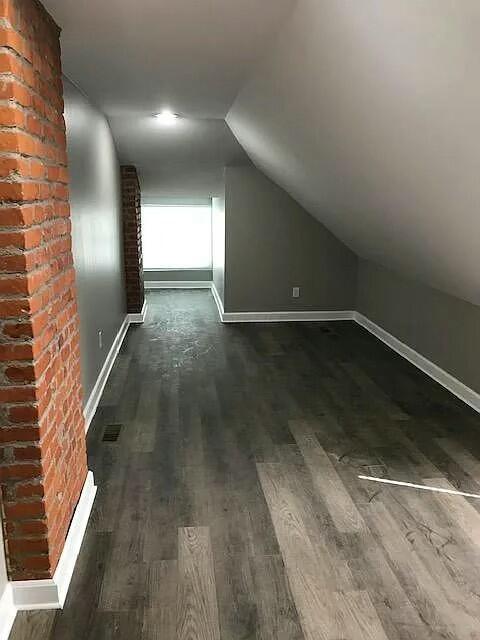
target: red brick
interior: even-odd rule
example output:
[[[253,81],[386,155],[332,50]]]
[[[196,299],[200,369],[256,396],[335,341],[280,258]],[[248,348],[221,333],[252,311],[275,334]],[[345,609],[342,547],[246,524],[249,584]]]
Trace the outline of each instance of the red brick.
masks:
[[[7,413],[8,419],[13,423],[26,423],[28,424],[36,421],[39,419],[38,410],[38,406],[22,405],[18,405],[10,408]]]
[[[23,567],[27,569],[38,570],[43,570],[48,571],[48,575],[50,575],[51,563],[49,557],[46,555],[38,555],[34,556],[28,556],[21,559],[21,563]]]
[[[25,249],[31,249],[36,247],[42,242],[42,231],[38,228],[27,228],[19,231],[4,232],[0,232],[0,247],[6,248],[7,247],[11,247]]]
[[[8,367],[5,371],[5,375],[7,379],[13,382],[35,382],[35,368],[31,365],[26,365],[24,366],[12,366]]]
[[[34,401],[37,397],[36,392],[36,388],[32,386],[23,386],[21,387],[0,387],[0,403],[30,402]]]
[[[45,502],[38,500],[31,502],[20,502],[12,504],[8,503],[4,504],[4,509],[5,517],[10,520],[17,520],[41,517],[45,517]]]
[[[41,459],[41,450],[39,446],[27,446],[23,447],[19,447],[15,448],[14,453],[15,460],[20,461],[32,461]]]
[[[79,331],[72,256],[68,180],[59,39],[59,30],[37,0],[0,0],[0,57],[0,101],[0,163],[0,293],[0,359],[3,363],[0,390],[4,421],[0,429],[0,491],[6,498],[4,505],[7,558],[10,579],[48,578],[53,575],[86,474],[86,460],[79,359]]]
[[[23,520],[16,523],[16,529],[20,535],[39,535],[47,533],[48,529],[45,520]]]
[[[21,361],[31,361],[33,354],[32,344],[28,343],[20,344],[0,344],[0,361],[10,361],[14,360]]]
[[[29,172],[29,167],[27,161],[18,157],[6,157],[0,158],[0,178],[14,178],[18,175],[26,176]]]
[[[30,107],[33,102],[33,92],[16,81],[0,81],[0,99],[5,100],[12,100],[24,107]]]
[[[27,538],[14,538],[8,541],[8,551],[11,553],[15,553],[19,555],[36,555],[39,553],[44,554],[48,552],[49,547],[47,538],[39,538],[35,539]]]
[[[18,53],[22,53],[26,47],[24,40],[21,35],[14,30],[10,28],[6,27],[0,27],[0,46],[8,47],[18,52]],[[5,2],[4,1],[2,9],[6,12],[12,10],[7,6],[11,3]],[[8,15],[6,16],[8,20]]]
[[[22,226],[27,226],[33,224],[35,217],[35,207],[27,205],[25,206],[17,206],[9,208],[0,209],[0,226],[4,227],[15,226],[13,227]]]
[[[129,313],[141,313],[144,302],[144,291],[142,253],[142,242],[140,230],[141,211],[140,206],[141,198],[139,181],[135,167],[131,166],[121,166],[121,173],[123,224],[124,259],[127,301],[127,309]]]
[[[14,464],[6,466],[0,466],[0,481],[8,480],[36,478],[41,475],[41,468],[39,465],[29,464]]]
[[[39,441],[40,433],[38,426],[20,426],[13,427],[6,427],[0,428],[0,444],[6,444],[10,445],[19,442],[34,442]]]

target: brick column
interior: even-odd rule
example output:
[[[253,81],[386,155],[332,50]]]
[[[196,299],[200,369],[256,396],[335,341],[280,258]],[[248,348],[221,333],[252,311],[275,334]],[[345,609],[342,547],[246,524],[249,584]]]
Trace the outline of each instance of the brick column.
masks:
[[[126,282],[127,308],[128,313],[141,314],[144,303],[144,284],[141,227],[141,192],[137,172],[134,166],[121,166],[121,173],[123,216],[124,259]]]
[[[58,28],[37,0],[0,0],[0,408],[0,487],[2,498],[2,519],[9,577],[13,580],[50,578],[54,573],[87,472],[79,355],[79,331],[71,243],[65,127],[63,117],[63,96]]]

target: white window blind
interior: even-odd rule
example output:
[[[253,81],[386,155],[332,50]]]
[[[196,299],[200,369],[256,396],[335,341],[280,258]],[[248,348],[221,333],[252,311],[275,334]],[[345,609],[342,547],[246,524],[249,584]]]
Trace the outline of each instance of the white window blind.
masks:
[[[143,205],[142,212],[143,263],[145,269],[200,269],[211,268],[212,262],[212,249],[211,206],[163,206]]]

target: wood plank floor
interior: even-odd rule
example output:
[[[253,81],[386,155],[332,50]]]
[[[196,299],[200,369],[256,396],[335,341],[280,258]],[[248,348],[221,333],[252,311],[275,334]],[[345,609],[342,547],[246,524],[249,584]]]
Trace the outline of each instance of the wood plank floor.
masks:
[[[10,640],[300,640],[480,640],[480,500],[365,482],[357,477],[363,474],[480,493],[480,417],[352,322],[220,325],[210,293],[199,291],[157,291],[149,294],[146,325],[131,328],[111,375],[89,435],[89,463],[100,489],[64,610],[19,614]],[[117,442],[102,441],[106,425],[122,425]]]

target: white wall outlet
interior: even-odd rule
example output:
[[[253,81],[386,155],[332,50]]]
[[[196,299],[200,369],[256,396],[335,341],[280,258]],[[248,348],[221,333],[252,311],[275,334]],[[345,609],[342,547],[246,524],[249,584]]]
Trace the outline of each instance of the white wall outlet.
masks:
[[[102,349],[103,347],[103,332],[104,331],[100,330],[98,332],[98,337],[99,349]]]
[[[300,296],[300,287],[293,287],[292,292],[292,297],[295,298],[299,298]]]

